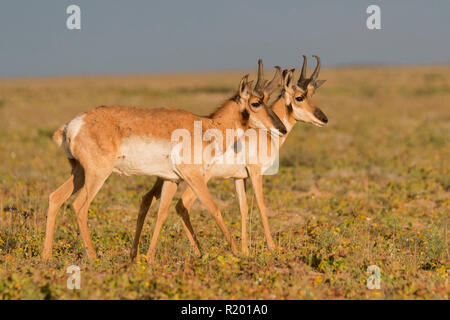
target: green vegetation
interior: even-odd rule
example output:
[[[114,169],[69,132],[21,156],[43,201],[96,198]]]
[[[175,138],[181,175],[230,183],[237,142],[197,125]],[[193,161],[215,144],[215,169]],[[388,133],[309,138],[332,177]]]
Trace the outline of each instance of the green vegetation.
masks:
[[[264,178],[264,192],[272,231],[279,250],[273,254],[267,250],[258,211],[251,187],[247,191],[250,210],[249,231],[251,245],[249,258],[232,256],[214,221],[198,203],[192,208],[192,222],[203,249],[203,258],[195,257],[172,205],[158,244],[157,264],[149,266],[141,255],[136,264],[129,265],[128,260],[140,199],[153,183],[155,178],[111,176],[92,204],[89,214],[90,230],[100,259],[92,262],[87,260],[70,201],[59,211],[52,262],[42,264],[40,257],[43,243],[48,195],[68,177],[69,167],[63,152],[51,139],[53,131],[80,112],[99,105],[125,104],[145,107],[158,106],[180,107],[202,114],[208,114],[237,87],[240,73],[225,73],[143,77],[93,77],[66,79],[0,80],[0,299],[337,299],[448,299],[450,262],[447,235],[450,198],[450,66],[428,67],[324,69],[320,77],[328,82],[316,92],[314,100],[329,117],[329,126],[320,128],[298,123],[282,150],[280,173]],[[232,180],[212,180],[209,185],[230,230],[238,241],[240,236],[240,216]],[[81,266],[81,290],[66,289],[66,268],[71,265]],[[370,290],[366,288],[367,268],[376,264],[381,270],[381,290]],[[155,221],[155,206],[145,223],[140,253],[146,253]]]

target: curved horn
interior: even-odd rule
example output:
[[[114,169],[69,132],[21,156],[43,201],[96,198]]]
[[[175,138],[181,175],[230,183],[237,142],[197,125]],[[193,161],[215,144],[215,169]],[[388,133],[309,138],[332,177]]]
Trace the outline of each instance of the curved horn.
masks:
[[[257,82],[255,86],[254,90],[260,93],[264,92],[263,91],[264,85],[263,64],[262,59],[259,59],[258,62],[258,75]]]
[[[276,70],[274,76],[270,82],[266,85],[265,90],[266,92],[270,94],[275,90],[276,90],[280,83],[281,75],[281,69],[279,66],[275,66]]]
[[[315,57],[317,61],[317,65],[312,75],[311,76],[311,81],[315,81],[317,78],[320,71],[321,65],[321,61],[319,57],[315,55],[313,55],[314,59]]]
[[[303,56],[303,63],[299,80],[298,81],[298,85],[301,86],[306,79],[307,60],[307,58],[304,54]]]

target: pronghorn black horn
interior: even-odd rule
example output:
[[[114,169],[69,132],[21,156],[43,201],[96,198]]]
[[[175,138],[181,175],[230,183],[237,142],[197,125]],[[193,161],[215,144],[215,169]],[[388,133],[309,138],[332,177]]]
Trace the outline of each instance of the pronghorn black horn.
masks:
[[[319,57],[315,55],[313,55],[314,59],[315,57],[317,61],[317,65],[312,75],[311,76],[311,81],[315,81],[317,78],[320,71],[321,65],[321,61]]]
[[[263,92],[264,85],[265,81],[264,82],[263,68],[263,64],[262,59],[259,59],[258,62],[258,75],[257,82],[254,89],[256,92],[261,93]]]
[[[304,54],[303,56],[303,63],[300,75],[300,77],[298,81],[298,85],[301,86],[302,86],[306,79],[307,60],[307,58]]]
[[[279,66],[275,66],[276,70],[274,76],[270,82],[266,85],[265,90],[268,94],[272,94],[273,91],[276,90],[280,83],[281,75],[281,69]]]

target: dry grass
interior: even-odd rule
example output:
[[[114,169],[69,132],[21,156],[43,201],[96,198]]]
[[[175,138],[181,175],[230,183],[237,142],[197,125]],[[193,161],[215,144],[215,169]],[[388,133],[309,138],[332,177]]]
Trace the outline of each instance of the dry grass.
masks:
[[[281,249],[273,255],[267,251],[258,212],[249,189],[251,253],[249,258],[233,257],[214,222],[199,205],[194,207],[191,217],[205,254],[202,259],[195,258],[172,207],[159,242],[156,266],[147,266],[142,258],[136,265],[126,266],[140,198],[152,185],[154,178],[111,176],[92,204],[89,215],[92,235],[100,258],[92,263],[87,262],[71,205],[64,206],[58,217],[53,262],[46,264],[40,262],[48,194],[67,178],[69,167],[62,152],[49,138],[57,127],[80,112],[99,105],[125,104],[145,107],[164,106],[184,108],[205,115],[232,93],[243,72],[173,75],[0,80],[0,299],[79,298],[144,298],[319,299],[330,298],[359,299],[448,298],[448,280],[449,264],[447,234],[450,179],[449,170],[450,142],[450,66],[429,67],[324,69],[320,77],[329,80],[316,94],[315,100],[331,120],[328,127],[320,128],[298,124],[281,153],[281,169],[278,175],[265,177],[265,195],[274,237]],[[240,230],[240,217],[231,181],[213,180],[210,185],[231,231],[238,238]],[[66,290],[66,267],[73,264],[82,267],[82,289],[77,291]],[[381,290],[367,290],[365,269],[373,263],[381,268]],[[141,253],[147,249],[155,216],[150,216],[145,224]]]

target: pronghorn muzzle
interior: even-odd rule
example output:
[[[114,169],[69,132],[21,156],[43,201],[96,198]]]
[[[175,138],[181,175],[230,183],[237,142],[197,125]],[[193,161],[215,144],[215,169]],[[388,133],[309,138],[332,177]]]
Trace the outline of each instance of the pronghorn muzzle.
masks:
[[[314,116],[319,120],[324,123],[327,123],[328,122],[328,118],[327,117],[319,108],[315,108],[314,112]]]

